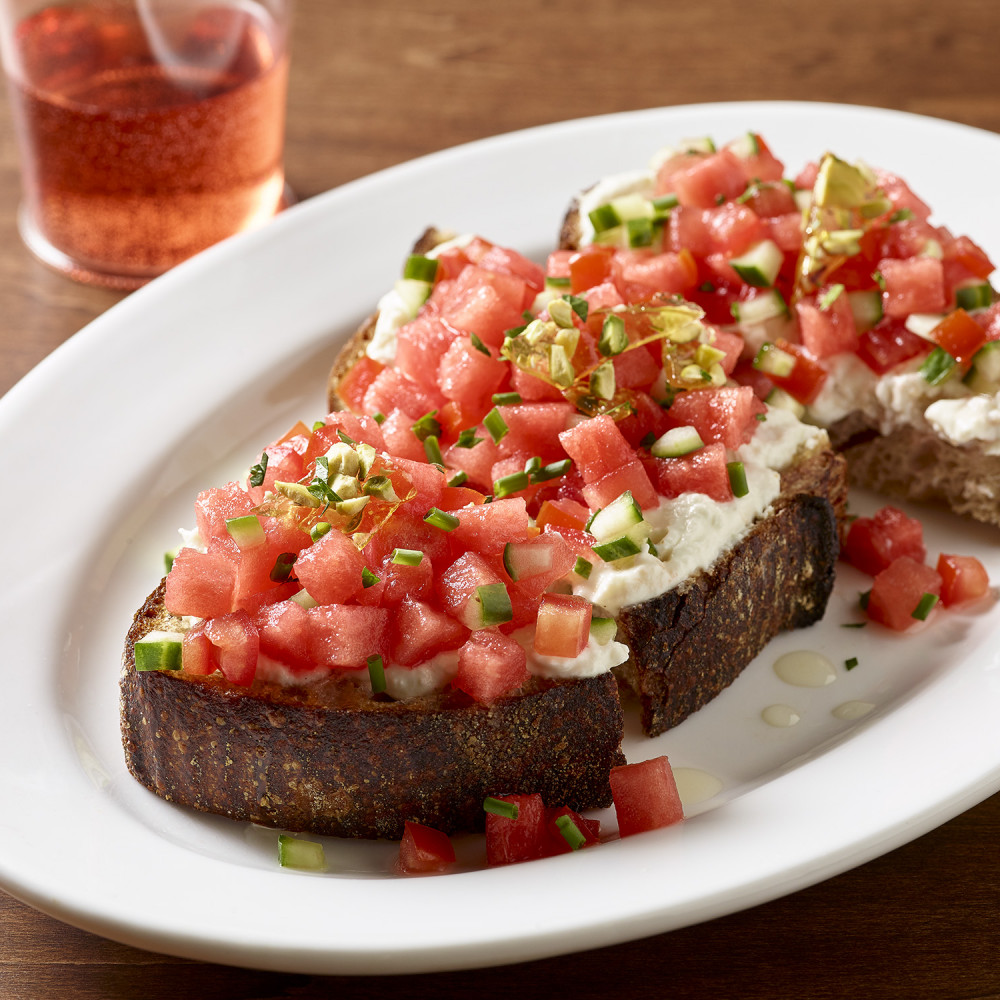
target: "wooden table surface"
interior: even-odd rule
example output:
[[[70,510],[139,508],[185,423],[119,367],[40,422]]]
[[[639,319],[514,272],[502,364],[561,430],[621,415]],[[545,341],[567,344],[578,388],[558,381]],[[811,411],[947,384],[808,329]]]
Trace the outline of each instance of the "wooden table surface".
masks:
[[[488,135],[569,118],[661,105],[752,99],[807,99],[903,109],[1000,131],[1000,7],[995,0],[891,0],[799,5],[786,0],[717,0],[713,4],[617,0],[515,0],[482,6],[462,0],[297,0],[286,156],[289,180],[302,198],[415,156]],[[996,795],[941,828],[860,868],[766,905],[643,941],[497,970],[406,977],[332,978],[266,973],[208,965],[132,949],[62,924],[0,892],[0,998],[341,997],[537,996],[556,994],[613,998],[663,994],[676,998],[1000,998],[1000,795]],[[0,106],[0,392],[4,392],[58,345],[122,296],[72,283],[37,264],[18,240],[14,221],[19,185],[9,108]]]

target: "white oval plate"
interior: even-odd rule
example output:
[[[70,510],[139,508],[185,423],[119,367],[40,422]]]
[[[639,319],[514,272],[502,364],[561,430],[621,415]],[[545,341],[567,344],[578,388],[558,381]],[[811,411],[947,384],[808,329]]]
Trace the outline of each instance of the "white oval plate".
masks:
[[[125,300],[62,346],[0,401],[0,461],[6,473],[0,503],[7,574],[0,602],[7,668],[0,714],[0,884],[16,896],[65,921],[129,944],[199,959],[306,973],[421,972],[519,961],[619,942],[701,921],[782,895],[864,862],[944,822],[1000,788],[1000,658],[993,640],[999,613],[991,603],[975,614],[935,614],[916,638],[891,636],[875,627],[845,631],[864,579],[845,567],[823,624],[775,641],[719,699],[673,732],[648,742],[630,719],[626,748],[631,760],[667,752],[676,767],[706,771],[722,782],[721,792],[702,802],[689,795],[690,819],[677,827],[530,864],[482,871],[480,838],[460,841],[463,870],[445,877],[391,878],[392,845],[325,842],[333,872],[313,877],[278,869],[274,833],[171,806],[142,789],[124,769],[118,734],[117,679],[122,640],[134,611],[159,577],[162,552],[175,546],[197,490],[234,476],[294,421],[323,415],[323,380],[339,345],[397,276],[410,244],[428,223],[476,232],[540,258],[553,246],[570,195],[605,174],[642,165],[659,146],[706,133],[724,141],[749,129],[761,131],[791,172],[828,149],[900,172],[954,231],[969,233],[1000,259],[1000,138],[968,127],[886,111],[825,105],[748,103],[653,110],[572,122],[499,137],[433,155],[345,186],[294,208],[265,228],[212,249]],[[994,530],[927,514],[928,551],[976,552],[1000,581],[1000,546]],[[770,668],[779,651],[821,649],[837,666],[838,680],[821,690],[789,687]],[[780,730],[761,722],[762,708],[789,703],[802,717],[798,725]],[[837,721],[830,710],[852,699],[875,706],[860,722]],[[875,507],[875,497],[854,498],[859,513]]]

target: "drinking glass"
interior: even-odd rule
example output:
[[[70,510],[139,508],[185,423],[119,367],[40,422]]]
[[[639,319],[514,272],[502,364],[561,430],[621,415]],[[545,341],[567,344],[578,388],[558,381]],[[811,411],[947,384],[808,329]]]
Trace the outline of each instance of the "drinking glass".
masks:
[[[7,77],[22,171],[23,197],[17,222],[27,247],[45,263],[79,280],[124,289],[135,288],[183,260],[226,237],[268,220],[288,202],[283,165],[284,122],[288,69],[289,0],[0,0],[0,48]]]

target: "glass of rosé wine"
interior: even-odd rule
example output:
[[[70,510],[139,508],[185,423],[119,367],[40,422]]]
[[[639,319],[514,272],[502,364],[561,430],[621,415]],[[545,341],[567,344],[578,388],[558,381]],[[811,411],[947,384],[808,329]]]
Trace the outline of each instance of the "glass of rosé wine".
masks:
[[[283,152],[288,64],[289,0],[0,0],[0,48],[7,77],[25,189],[18,220],[24,242],[39,259],[74,279],[121,289],[135,288],[210,245],[269,219],[291,200],[284,180]]]

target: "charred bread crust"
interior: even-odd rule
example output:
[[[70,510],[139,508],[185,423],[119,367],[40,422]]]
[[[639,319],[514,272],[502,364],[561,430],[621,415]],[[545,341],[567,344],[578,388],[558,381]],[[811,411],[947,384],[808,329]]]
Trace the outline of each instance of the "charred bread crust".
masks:
[[[126,641],[120,687],[121,727],[127,767],[138,781],[163,798],[201,810],[272,827],[342,837],[399,839],[409,819],[452,833],[484,827],[483,799],[488,795],[540,792],[546,802],[582,810],[610,806],[609,769],[626,761],[620,749],[624,720],[613,675],[571,681],[530,680],[517,694],[486,707],[453,690],[407,702],[384,701],[352,683],[333,680],[294,688],[257,680],[251,688],[235,688],[216,675],[206,677],[167,671],[137,672],[134,667],[134,642],[153,628],[170,627],[162,583],[135,616]]]
[[[821,619],[832,591],[839,548],[838,524],[847,498],[843,458],[825,449],[790,470],[783,479],[784,489],[768,517],[757,522],[748,534],[716,563],[683,585],[654,599],[622,609],[618,616],[619,640],[629,645],[632,656],[616,672],[639,698],[643,730],[653,737],[679,724],[730,685],[770,639],[783,631],[807,626]]]

